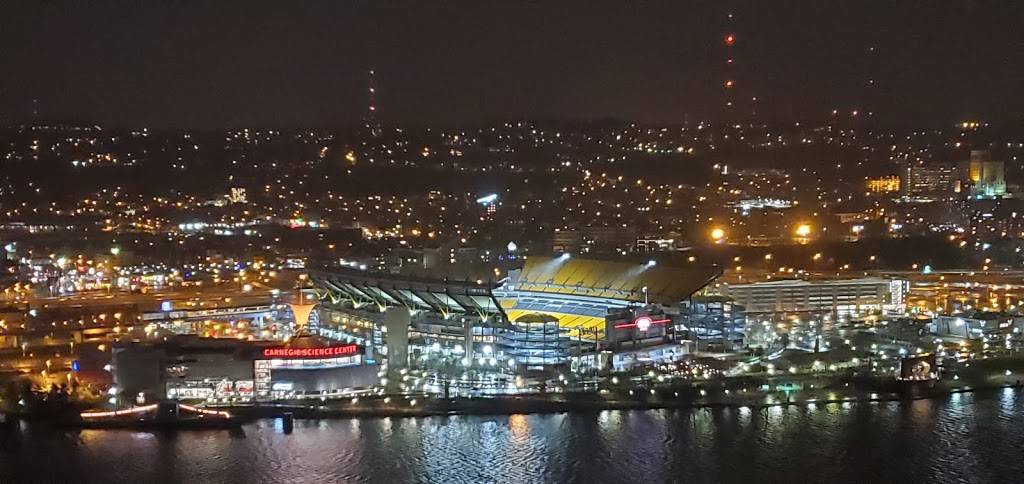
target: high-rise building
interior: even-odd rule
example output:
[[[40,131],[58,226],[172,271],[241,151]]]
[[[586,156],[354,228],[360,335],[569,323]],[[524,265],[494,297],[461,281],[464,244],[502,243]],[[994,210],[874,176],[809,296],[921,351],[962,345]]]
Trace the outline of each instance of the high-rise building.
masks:
[[[1004,161],[992,161],[990,150],[971,150],[970,158],[963,166],[963,177],[969,187],[969,193],[972,198],[1001,198],[1006,195],[1005,166]]]
[[[555,229],[552,236],[552,251],[557,253],[561,252],[576,253],[624,253],[632,249],[636,240],[636,231],[627,227],[585,226],[571,229],[563,228]]]
[[[900,178],[900,184],[903,195],[910,196],[951,196],[955,193],[959,193],[960,189],[959,177],[956,169],[952,164],[938,163],[908,163],[901,169]]]
[[[673,252],[678,250],[676,239],[669,238],[643,237],[636,240],[634,250],[641,253],[648,252],[660,252],[664,251]]]
[[[888,193],[900,191],[901,185],[901,180],[899,176],[895,175],[883,176],[875,178],[868,178],[866,184],[868,191],[874,193]]]
[[[560,229],[556,228],[553,233],[552,238],[552,251],[556,253],[566,252],[567,253],[578,253],[582,242],[582,235],[579,230],[571,229]]]
[[[239,203],[243,204],[247,202],[246,188],[241,187],[232,187],[230,193],[228,197],[231,203]]]

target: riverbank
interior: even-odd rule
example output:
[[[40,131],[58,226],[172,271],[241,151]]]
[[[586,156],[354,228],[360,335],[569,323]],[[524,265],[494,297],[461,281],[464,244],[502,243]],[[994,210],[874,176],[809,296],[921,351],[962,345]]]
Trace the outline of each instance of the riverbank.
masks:
[[[815,393],[803,392],[801,396],[785,399],[759,398],[752,393],[738,396],[722,394],[711,398],[698,392],[690,394],[677,391],[634,392],[626,398],[597,393],[573,393],[475,398],[440,398],[417,396],[363,398],[354,401],[324,401],[315,405],[287,402],[253,405],[220,406],[216,408],[231,412],[234,425],[256,420],[289,416],[295,419],[404,418],[439,416],[492,416],[534,414],[581,413],[621,410],[677,409],[682,410],[741,409],[759,411],[775,407],[809,407],[837,404],[900,402],[942,398],[953,394],[997,391],[1001,389],[1024,389],[1024,384],[1015,382],[995,385],[969,386],[956,386],[936,385],[926,391],[856,394],[849,392],[822,391],[818,397]],[[9,427],[17,420],[49,421],[45,417],[23,413],[7,413],[0,429]]]
[[[796,392],[781,399],[775,392],[721,392],[713,395],[694,388],[662,388],[644,391],[567,393],[469,398],[444,398],[413,396],[361,398],[343,401],[324,401],[314,405],[289,402],[251,406],[220,407],[244,419],[271,418],[287,414],[304,419],[375,417],[419,417],[445,415],[498,415],[603,411],[608,410],[685,409],[739,408],[758,409],[773,407],[904,401],[939,398],[958,393],[969,393],[1007,388],[1020,389],[1024,387],[1020,382],[1004,382],[974,386],[956,385],[937,382],[933,387],[921,383],[907,386],[903,391],[886,393],[850,391],[826,388]]]
[[[903,401],[945,397],[951,394],[1024,387],[1020,378],[1009,373],[997,375],[988,372],[988,376],[974,375],[969,379],[947,378],[939,381],[911,382],[874,379],[860,380],[838,379],[823,376],[798,379],[787,378],[785,382],[743,379],[731,379],[674,385],[622,385],[595,391],[561,392],[476,397],[446,398],[430,395],[361,396],[347,399],[291,400],[253,404],[210,406],[229,412],[233,418],[241,422],[287,415],[301,419],[346,418],[420,417],[443,415],[495,415],[594,412],[613,410],[742,408],[759,409],[772,407]],[[35,411],[16,411],[6,413],[7,420],[17,419],[48,421],[65,412],[44,411],[46,406]],[[77,407],[72,403],[65,411],[72,411]]]

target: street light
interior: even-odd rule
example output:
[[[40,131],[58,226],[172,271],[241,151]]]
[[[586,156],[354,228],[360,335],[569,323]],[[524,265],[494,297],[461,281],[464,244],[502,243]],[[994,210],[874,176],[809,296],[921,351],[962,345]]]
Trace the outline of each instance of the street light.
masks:
[[[725,235],[725,231],[721,228],[714,228],[711,232],[711,237],[714,243],[721,243],[724,239]]]

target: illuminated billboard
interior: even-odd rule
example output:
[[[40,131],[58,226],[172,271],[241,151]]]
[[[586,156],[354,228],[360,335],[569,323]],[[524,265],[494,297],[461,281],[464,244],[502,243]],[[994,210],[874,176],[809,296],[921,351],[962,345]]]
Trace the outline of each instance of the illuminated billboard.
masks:
[[[262,354],[264,358],[283,359],[322,358],[331,358],[341,356],[359,354],[359,346],[354,344],[348,345],[312,348],[268,347],[270,348],[264,348]]]

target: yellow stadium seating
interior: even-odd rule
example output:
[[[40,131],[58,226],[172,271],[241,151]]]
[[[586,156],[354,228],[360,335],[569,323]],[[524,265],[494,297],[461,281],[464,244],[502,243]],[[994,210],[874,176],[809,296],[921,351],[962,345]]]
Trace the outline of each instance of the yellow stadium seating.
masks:
[[[691,295],[712,280],[718,273],[716,269],[695,267],[649,266],[645,264],[633,262],[605,261],[591,259],[573,258],[565,259],[559,258],[530,257],[520,272],[516,288],[520,290],[600,297],[640,302],[644,299],[643,286],[648,288],[647,296],[650,301],[665,304],[674,304]]]

